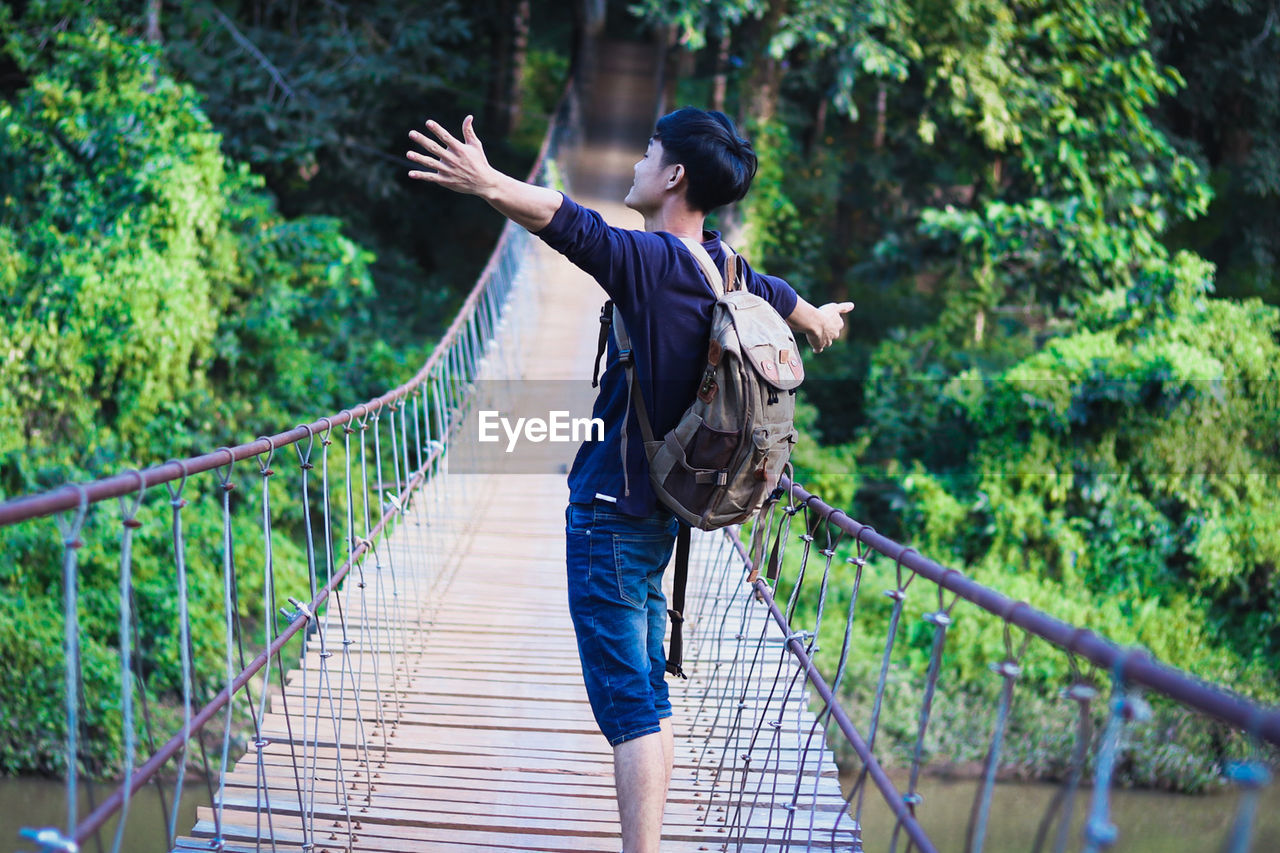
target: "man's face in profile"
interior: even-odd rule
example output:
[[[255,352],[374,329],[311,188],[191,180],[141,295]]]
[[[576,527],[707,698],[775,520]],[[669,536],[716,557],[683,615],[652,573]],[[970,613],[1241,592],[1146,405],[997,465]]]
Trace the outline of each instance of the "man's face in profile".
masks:
[[[661,140],[650,138],[645,154],[635,165],[633,183],[623,201],[626,206],[644,215],[656,211],[661,205],[670,171],[676,165],[662,166],[663,148]]]

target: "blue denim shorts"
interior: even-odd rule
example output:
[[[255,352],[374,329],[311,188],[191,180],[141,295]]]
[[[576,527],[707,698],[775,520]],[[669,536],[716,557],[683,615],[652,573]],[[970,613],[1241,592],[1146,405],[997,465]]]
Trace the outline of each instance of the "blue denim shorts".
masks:
[[[672,553],[678,523],[673,513],[661,508],[648,517],[628,516],[601,502],[569,505],[566,510],[566,545],[569,607],[575,628],[586,689],[598,725],[612,746],[659,730],[659,721],[672,714],[665,677],[666,657],[663,645],[667,621],[667,607],[661,584],[663,573]]]

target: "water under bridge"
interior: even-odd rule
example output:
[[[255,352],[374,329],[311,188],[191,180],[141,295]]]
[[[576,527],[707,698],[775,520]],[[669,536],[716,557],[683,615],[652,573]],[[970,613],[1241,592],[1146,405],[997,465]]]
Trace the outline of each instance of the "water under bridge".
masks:
[[[502,390],[588,385],[601,292],[591,280],[519,228],[508,226],[474,290],[426,365],[413,380],[374,400],[253,443],[0,505],[0,524],[55,516],[63,530],[66,595],[68,813],[66,825],[30,835],[26,843],[42,850],[123,849],[109,822],[126,813],[141,787],[156,784],[176,798],[204,772],[211,796],[191,826],[172,820],[157,850],[385,851],[462,850],[615,851],[620,847],[610,749],[590,718],[566,604],[562,518],[568,490],[554,451],[525,471],[496,467],[462,437],[465,425]],[[887,539],[793,483],[757,530],[696,535],[685,624],[688,682],[673,683],[676,754],[662,850],[936,849],[925,830],[919,785],[949,626],[955,618],[987,619],[1004,626],[1005,648],[994,662],[998,706],[967,834],[966,850],[983,850],[1009,710],[1029,641],[1057,650],[1073,662],[1063,713],[1080,720],[1061,790],[1045,814],[1036,849],[1106,849],[1115,839],[1107,802],[1126,727],[1141,715],[1143,691],[1158,693],[1271,745],[1280,744],[1280,715],[1010,599]],[[143,523],[170,525],[184,684],[168,699],[179,728],[154,732],[132,642],[135,614],[121,606],[120,682],[129,687],[112,697],[85,697],[77,662],[76,559],[89,516],[120,496],[121,602],[129,602],[132,533]],[[599,53],[599,67],[565,97],[531,179],[561,186],[620,225],[640,226],[619,203],[654,115],[651,57],[642,49],[616,44]],[[225,513],[217,549],[224,607],[215,619],[226,664],[223,683],[197,685],[191,655],[185,506],[196,491],[214,495]],[[85,804],[75,778],[84,702],[120,702],[126,731],[125,776],[109,798]],[[857,685],[860,713],[847,708],[850,638],[860,606],[887,593],[891,615],[870,683]],[[890,776],[876,759],[882,709],[902,678],[920,684],[905,772]],[[894,660],[908,599],[928,602],[926,666],[906,673]],[[1246,761],[1235,768],[1241,791],[1227,844],[1244,851],[1265,769]],[[273,551],[284,493],[303,503],[291,574]],[[895,824],[879,837],[862,837],[860,816],[867,799],[882,801]],[[814,661],[820,640],[840,648],[834,671],[822,672]],[[246,511],[258,518],[258,538],[247,542],[232,515]],[[238,584],[259,575],[263,600],[242,600]],[[170,499],[162,513],[141,498],[163,485]],[[843,787],[833,752],[848,760]],[[1106,722],[1093,732],[1094,705]]]

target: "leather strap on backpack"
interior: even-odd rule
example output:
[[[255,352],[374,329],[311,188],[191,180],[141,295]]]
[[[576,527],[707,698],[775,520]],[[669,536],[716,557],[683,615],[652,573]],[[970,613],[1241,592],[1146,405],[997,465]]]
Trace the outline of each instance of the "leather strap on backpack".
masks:
[[[682,628],[684,620],[683,614],[686,592],[690,546],[691,528],[682,522],[679,527],[676,543],[676,561],[673,585],[673,606],[668,612],[671,624],[671,635],[669,652],[667,656],[666,672],[681,678],[688,678],[682,669],[683,653]]]
[[[764,546],[766,542],[766,535],[771,529],[775,511],[779,500],[785,492],[781,487],[775,487],[770,494],[766,497],[755,518],[748,557],[751,567],[747,580],[747,584],[754,584],[759,576],[764,558]]]
[[[607,300],[602,307],[599,319],[600,327],[598,338],[597,351],[593,366],[592,388],[598,387],[601,361],[606,352],[611,327],[613,323],[615,310],[612,300]]]

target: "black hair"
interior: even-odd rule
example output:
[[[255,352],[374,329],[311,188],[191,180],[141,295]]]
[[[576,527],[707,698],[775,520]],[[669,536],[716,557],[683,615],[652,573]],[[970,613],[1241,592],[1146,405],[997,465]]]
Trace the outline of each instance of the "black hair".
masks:
[[[738,134],[732,121],[723,112],[684,107],[668,114],[658,120],[653,138],[661,142],[663,149],[662,166],[678,163],[684,166],[688,188],[686,197],[690,207],[702,213],[742,199],[748,190],[757,170],[757,158],[750,142]]]

